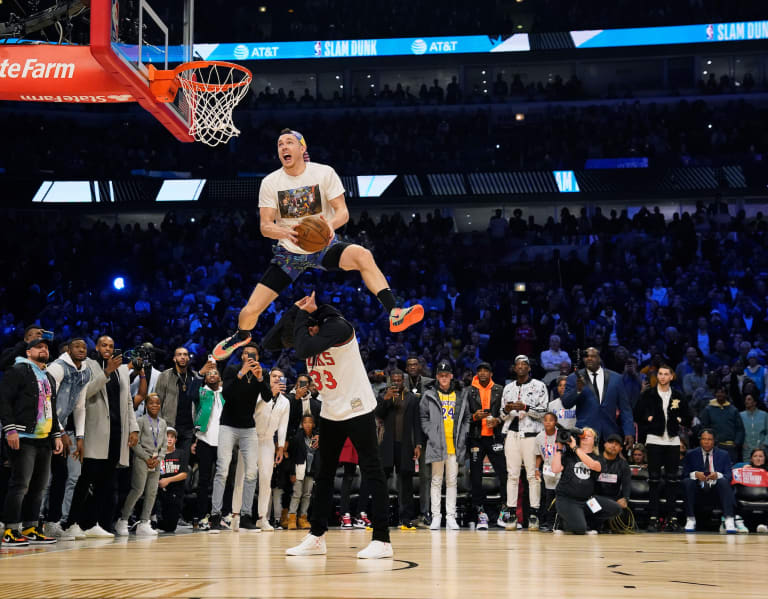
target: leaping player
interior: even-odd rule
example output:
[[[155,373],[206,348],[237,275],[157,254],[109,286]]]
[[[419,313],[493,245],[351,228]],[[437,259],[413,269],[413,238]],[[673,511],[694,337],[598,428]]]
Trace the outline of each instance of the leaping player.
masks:
[[[349,216],[341,180],[332,167],[308,161],[306,153],[307,144],[301,133],[285,128],[280,134],[277,144],[278,154],[282,167],[266,176],[261,184],[259,193],[260,229],[264,236],[279,241],[273,249],[274,258],[239,315],[238,332],[217,344],[212,353],[216,360],[226,360],[234,350],[249,343],[260,314],[294,281],[307,269],[314,268],[330,271],[359,271],[366,286],[377,298],[389,315],[390,331],[399,332],[422,320],[424,313],[423,307],[418,304],[405,308],[398,307],[393,293],[369,250],[359,245],[340,242],[335,236],[335,230],[347,223]],[[329,245],[319,252],[309,253],[298,246],[296,228],[305,217],[319,215],[329,226],[331,234]],[[303,196],[309,197],[309,202],[299,202]]]

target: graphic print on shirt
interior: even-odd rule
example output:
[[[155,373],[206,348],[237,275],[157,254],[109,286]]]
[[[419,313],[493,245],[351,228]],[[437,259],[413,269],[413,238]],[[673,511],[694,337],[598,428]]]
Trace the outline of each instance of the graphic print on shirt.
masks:
[[[322,213],[322,205],[319,184],[301,187],[293,189],[278,191],[278,205],[281,218],[286,219],[294,219],[312,215],[316,215]]]
[[[327,351],[312,358],[307,359],[307,369],[309,374],[319,392],[325,389],[334,389],[338,386],[337,377],[334,377],[334,368],[338,367],[331,353]]]
[[[583,462],[579,461],[574,466],[574,472],[577,477],[582,480],[588,480],[591,475],[591,471]]]

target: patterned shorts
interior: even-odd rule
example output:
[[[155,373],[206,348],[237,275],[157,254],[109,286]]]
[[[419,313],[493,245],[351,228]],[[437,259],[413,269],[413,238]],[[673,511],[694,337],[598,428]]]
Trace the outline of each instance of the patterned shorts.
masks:
[[[287,250],[282,246],[275,244],[273,248],[274,257],[270,263],[277,266],[290,277],[291,281],[296,281],[301,274],[306,270],[311,268],[323,270],[329,270],[329,267],[323,265],[323,261],[329,251],[339,245],[344,246],[334,249],[334,253],[338,252],[340,254],[349,244],[341,242],[336,235],[327,247],[319,252],[308,254],[295,254]]]

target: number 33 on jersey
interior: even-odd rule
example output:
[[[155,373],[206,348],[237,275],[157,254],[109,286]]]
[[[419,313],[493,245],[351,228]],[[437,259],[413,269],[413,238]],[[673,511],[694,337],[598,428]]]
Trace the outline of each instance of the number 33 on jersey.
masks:
[[[336,363],[330,352],[326,351],[319,355],[307,360],[307,369],[310,377],[311,376],[318,391],[322,391],[323,389],[330,390],[337,388],[338,384],[333,372]]]

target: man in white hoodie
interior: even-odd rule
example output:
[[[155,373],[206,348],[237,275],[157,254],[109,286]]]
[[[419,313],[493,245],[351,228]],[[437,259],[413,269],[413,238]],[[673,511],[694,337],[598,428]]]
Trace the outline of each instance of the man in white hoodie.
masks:
[[[284,394],[286,390],[286,381],[283,371],[274,367],[270,372],[270,385],[275,398],[271,401],[260,400],[257,403],[254,415],[258,439],[258,510],[259,518],[255,525],[262,531],[273,531],[274,527],[269,522],[269,507],[271,495],[271,480],[274,466],[282,462],[286,444],[286,438],[290,412],[290,402]],[[244,483],[245,469],[243,457],[239,454],[232,503],[234,513],[238,513],[242,505],[242,501],[244,484],[254,484],[256,483]],[[275,434],[277,434],[277,447],[275,443]]]

